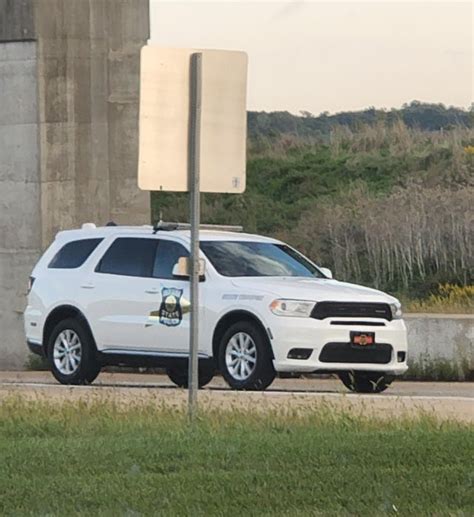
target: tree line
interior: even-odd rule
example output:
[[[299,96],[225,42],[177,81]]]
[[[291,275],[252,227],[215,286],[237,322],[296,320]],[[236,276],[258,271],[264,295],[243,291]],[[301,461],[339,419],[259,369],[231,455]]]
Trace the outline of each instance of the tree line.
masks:
[[[472,105],[469,110],[455,107],[447,107],[442,104],[424,103],[416,100],[405,104],[399,109],[384,110],[371,107],[361,111],[345,112],[330,114],[326,112],[316,115],[306,111],[301,112],[302,116],[294,115],[286,111],[272,112],[248,112],[248,129],[250,138],[254,140],[260,137],[272,137],[283,134],[305,137],[322,138],[328,135],[335,126],[345,126],[354,131],[362,125],[371,125],[381,122],[385,124],[392,124],[401,121],[408,127],[428,131],[437,131],[460,126],[465,127],[470,127],[472,123],[473,112]]]

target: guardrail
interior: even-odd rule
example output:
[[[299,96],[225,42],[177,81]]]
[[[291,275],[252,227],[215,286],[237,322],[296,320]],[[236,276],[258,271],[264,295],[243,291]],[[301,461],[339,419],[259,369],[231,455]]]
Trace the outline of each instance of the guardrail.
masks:
[[[412,313],[404,315],[408,331],[408,344],[409,348],[408,361],[410,368],[406,375],[407,378],[423,380],[474,380],[474,315],[466,314],[436,314]]]

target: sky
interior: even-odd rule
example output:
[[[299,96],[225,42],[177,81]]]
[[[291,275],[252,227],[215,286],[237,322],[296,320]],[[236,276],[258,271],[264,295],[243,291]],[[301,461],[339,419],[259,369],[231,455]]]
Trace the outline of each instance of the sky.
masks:
[[[286,110],[296,114],[304,110],[314,114],[364,109],[371,106],[388,109],[415,100],[469,108],[473,100],[473,8],[471,2],[440,1],[371,1],[367,2],[334,0],[330,2],[296,0],[285,2],[261,1],[195,1],[151,0],[151,44],[168,47],[217,48],[247,51],[249,58],[248,109],[260,111]]]

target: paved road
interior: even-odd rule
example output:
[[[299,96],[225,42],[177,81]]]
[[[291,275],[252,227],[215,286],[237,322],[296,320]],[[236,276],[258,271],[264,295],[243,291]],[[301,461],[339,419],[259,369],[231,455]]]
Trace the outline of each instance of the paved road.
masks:
[[[208,387],[200,391],[199,402],[201,408],[226,410],[235,408],[246,411],[265,411],[269,410],[299,412],[316,411],[322,408],[337,411],[346,411],[353,414],[385,419],[417,416],[421,413],[430,415],[440,420],[455,420],[474,423],[474,383],[395,382],[385,393],[377,395],[359,395],[349,393],[337,379],[277,379],[266,392],[237,392],[229,389],[221,377],[216,377]],[[28,400],[59,404],[79,400],[93,403],[107,401],[124,406],[144,404],[155,404],[181,410],[185,409],[187,401],[187,391],[177,388],[163,375],[102,373],[92,386],[62,386],[55,381],[49,372],[0,372],[0,400],[13,396]]]
[[[389,389],[377,397],[396,397],[425,398],[435,399],[442,398],[451,398],[472,399],[474,404],[474,382],[423,382],[395,381]],[[276,379],[272,385],[268,388],[267,393],[273,393],[314,395],[349,394],[338,379],[319,378],[315,376],[311,378],[289,379]],[[156,388],[165,390],[176,389],[166,375],[107,373],[102,373],[94,383],[93,387],[116,388],[127,388],[131,390]],[[16,387],[20,389],[37,388],[66,389],[59,385],[49,372],[0,372],[0,389]],[[230,391],[221,377],[216,377],[203,391],[207,392],[220,391]]]

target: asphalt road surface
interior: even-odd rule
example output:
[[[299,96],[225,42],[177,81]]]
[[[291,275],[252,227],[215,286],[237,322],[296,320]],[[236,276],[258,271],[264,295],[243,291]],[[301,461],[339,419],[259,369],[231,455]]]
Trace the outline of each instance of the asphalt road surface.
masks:
[[[264,392],[237,392],[229,389],[222,378],[218,376],[199,394],[200,405],[206,408],[262,410],[284,410],[288,409],[300,411],[314,410],[321,406],[338,408],[356,413],[370,414],[375,417],[390,418],[422,413],[431,415],[442,420],[453,419],[474,423],[474,383],[462,382],[422,382],[396,381],[385,393],[374,395],[361,395],[349,393],[339,380],[323,378],[278,379]],[[54,401],[87,400],[93,401],[112,400],[119,404],[159,403],[179,408],[186,406],[187,392],[174,386],[165,375],[109,373],[102,373],[92,386],[69,387],[58,384],[49,372],[0,372],[0,401],[6,397],[18,395],[23,399]]]

